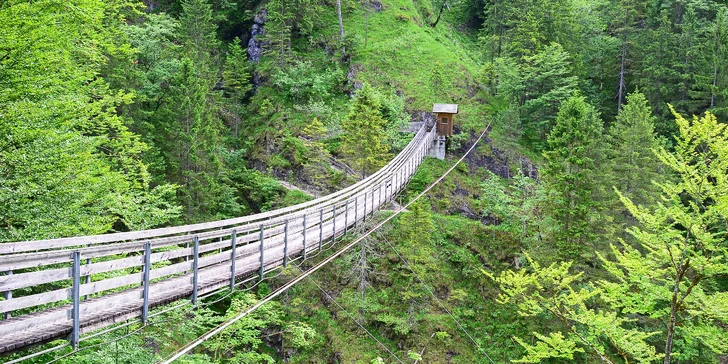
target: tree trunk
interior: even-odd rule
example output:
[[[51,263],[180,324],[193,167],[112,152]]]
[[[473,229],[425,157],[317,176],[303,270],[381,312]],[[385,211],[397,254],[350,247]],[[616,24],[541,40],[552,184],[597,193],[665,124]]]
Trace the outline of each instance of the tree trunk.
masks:
[[[676,321],[677,299],[678,292],[679,288],[679,283],[680,279],[678,278],[674,287],[671,308],[670,317],[667,328],[667,337],[665,351],[665,355],[664,364],[671,364],[671,352],[672,350],[674,333]],[[680,275],[677,276],[680,277]]]
[[[625,10],[625,28],[623,31],[622,50],[619,81],[618,102],[618,108],[617,113],[621,110],[625,85],[625,69],[626,59],[627,37],[627,29],[626,29],[628,18],[628,10]]]
[[[445,7],[447,6],[447,1],[444,1],[440,8],[438,15],[435,21],[435,22],[430,26],[434,28],[438,24]]]
[[[714,61],[714,69],[713,80],[712,84],[713,88],[711,90],[711,97],[710,108],[714,108],[715,104],[715,93],[717,82],[718,69],[717,62]]]
[[[337,0],[337,13],[339,25],[340,40],[342,49],[342,60],[345,56],[345,51],[346,53],[344,42],[345,33],[344,32],[343,21],[341,9],[341,0]]]

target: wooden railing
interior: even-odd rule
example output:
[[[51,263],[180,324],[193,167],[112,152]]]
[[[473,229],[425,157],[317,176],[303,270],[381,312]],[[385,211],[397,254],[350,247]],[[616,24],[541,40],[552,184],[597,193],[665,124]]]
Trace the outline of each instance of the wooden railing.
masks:
[[[0,271],[7,273],[0,277],[0,291],[6,292],[5,299],[0,302],[0,312],[6,316],[0,323],[0,353],[14,350],[69,335],[70,343],[75,347],[81,339],[81,334],[136,317],[146,322],[151,308],[185,297],[196,303],[199,296],[226,287],[234,287],[263,277],[266,273],[288,264],[291,259],[305,259],[358,225],[405,187],[426,154],[435,136],[434,128],[428,131],[424,125],[404,150],[382,169],[358,183],[332,194],[301,204],[260,214],[212,222],[132,232],[0,244]]]

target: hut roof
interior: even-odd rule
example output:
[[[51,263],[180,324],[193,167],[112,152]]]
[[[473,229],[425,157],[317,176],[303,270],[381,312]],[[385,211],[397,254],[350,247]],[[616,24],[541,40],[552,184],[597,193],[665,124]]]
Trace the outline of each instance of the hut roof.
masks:
[[[458,112],[458,104],[437,104],[437,103],[433,105],[433,113],[442,113],[457,114]]]

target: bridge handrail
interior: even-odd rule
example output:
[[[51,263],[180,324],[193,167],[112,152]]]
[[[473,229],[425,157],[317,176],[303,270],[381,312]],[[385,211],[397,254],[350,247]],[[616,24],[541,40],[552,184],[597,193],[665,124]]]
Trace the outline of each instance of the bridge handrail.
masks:
[[[201,231],[219,228],[232,225],[239,225],[252,223],[263,220],[270,220],[275,217],[296,211],[307,213],[312,206],[314,211],[322,207],[327,207],[345,195],[352,198],[350,193],[354,191],[358,192],[375,182],[381,182],[385,176],[402,162],[407,160],[423,138],[430,134],[423,125],[404,150],[400,153],[384,167],[373,174],[351,186],[328,195],[303,203],[263,213],[209,222],[128,232],[38,240],[4,243],[0,243],[0,262],[4,256],[14,254],[82,246],[88,246],[100,244],[126,241],[143,240],[178,234],[190,234]]]

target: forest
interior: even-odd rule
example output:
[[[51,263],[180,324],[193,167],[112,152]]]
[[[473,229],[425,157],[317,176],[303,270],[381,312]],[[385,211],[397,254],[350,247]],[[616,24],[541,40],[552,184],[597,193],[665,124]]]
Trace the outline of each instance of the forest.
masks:
[[[387,164],[412,139],[409,123],[433,120],[432,103],[459,104],[454,136],[448,138],[446,159],[426,158],[397,200],[399,207],[414,200],[408,209],[321,270],[179,359],[177,363],[727,363],[728,347],[728,3],[715,0],[0,0],[0,243],[124,232],[212,221],[266,212],[312,200],[352,185]],[[88,339],[78,348],[43,352],[63,339],[0,356],[1,363],[37,353],[23,363],[156,363],[263,298],[314,263],[305,262],[246,289],[210,298],[195,308],[171,310],[151,325],[135,324]],[[454,165],[454,171],[415,202],[416,197]],[[391,207],[366,223],[365,231],[398,207]],[[484,130],[486,137],[456,166]],[[34,293],[29,289],[12,292],[16,298]]]

